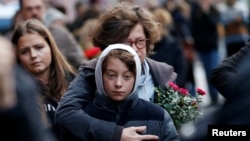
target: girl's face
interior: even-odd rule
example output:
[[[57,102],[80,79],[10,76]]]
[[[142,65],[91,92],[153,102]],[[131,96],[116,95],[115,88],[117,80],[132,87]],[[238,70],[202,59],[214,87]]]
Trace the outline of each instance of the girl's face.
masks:
[[[30,72],[31,72],[33,75],[38,76],[44,73],[48,73],[52,59],[51,55],[51,51],[50,47],[44,38],[37,34],[26,34],[19,38],[17,48],[17,54],[21,64]]]
[[[115,101],[120,101],[124,99],[129,96],[134,86],[135,78],[133,72],[129,71],[128,67],[126,66],[124,62],[117,58],[111,57],[107,60],[107,66],[105,66],[105,70],[103,73],[103,82],[105,91],[108,97]]]
[[[137,24],[131,31],[129,35],[126,40],[132,42],[132,44],[131,45],[134,50],[135,50],[139,57],[141,61],[141,62],[145,62],[144,61],[146,57],[147,51],[146,53],[146,37],[144,33],[143,26],[141,24]],[[137,45],[140,44],[144,44],[145,42],[145,47],[141,48],[139,48],[134,44],[136,44],[135,41],[137,41]],[[141,41],[145,41],[144,43],[141,43]]]

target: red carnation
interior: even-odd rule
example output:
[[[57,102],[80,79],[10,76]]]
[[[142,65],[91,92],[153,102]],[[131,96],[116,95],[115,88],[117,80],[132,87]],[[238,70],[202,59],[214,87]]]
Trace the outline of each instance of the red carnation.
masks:
[[[179,91],[183,96],[187,96],[189,92],[188,91],[187,89],[181,88],[180,87]]]
[[[200,88],[197,88],[196,90],[199,95],[205,95],[207,93],[205,91]]]
[[[173,82],[169,82],[168,85],[174,90],[176,91],[180,88]]]
[[[168,82],[168,84],[170,87],[174,87],[172,86],[177,85],[173,82]]]

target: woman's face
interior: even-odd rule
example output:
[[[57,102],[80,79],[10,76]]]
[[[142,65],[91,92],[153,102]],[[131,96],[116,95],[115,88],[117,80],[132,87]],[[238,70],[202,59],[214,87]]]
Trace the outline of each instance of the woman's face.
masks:
[[[141,48],[137,48],[137,47],[134,42],[135,42],[136,41],[138,41],[146,39],[146,38],[145,34],[144,33],[143,26],[141,24],[137,24],[131,31],[129,35],[126,40],[131,41],[133,42],[131,45],[134,50],[135,50],[139,57],[142,63],[143,62],[144,62],[147,53],[146,52],[146,40],[145,41],[145,47]]]
[[[26,34],[19,38],[17,46],[17,54],[21,64],[30,72],[36,76],[40,75],[47,72],[48,73],[52,59],[51,55],[51,51],[50,47],[44,38],[37,34]]]

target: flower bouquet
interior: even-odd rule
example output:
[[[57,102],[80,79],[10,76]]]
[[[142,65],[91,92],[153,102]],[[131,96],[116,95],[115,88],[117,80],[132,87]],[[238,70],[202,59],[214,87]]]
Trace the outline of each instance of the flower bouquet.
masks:
[[[184,124],[188,122],[193,121],[203,114],[199,107],[199,103],[203,102],[202,101],[202,96],[206,94],[202,89],[198,88],[197,87],[196,92],[199,93],[195,96],[192,96],[189,92],[189,91],[183,88],[179,88],[174,82],[169,82],[167,86],[165,87],[159,87],[155,89],[155,90],[157,94],[156,102],[162,107],[169,112],[169,113],[172,118],[177,129],[178,129]]]

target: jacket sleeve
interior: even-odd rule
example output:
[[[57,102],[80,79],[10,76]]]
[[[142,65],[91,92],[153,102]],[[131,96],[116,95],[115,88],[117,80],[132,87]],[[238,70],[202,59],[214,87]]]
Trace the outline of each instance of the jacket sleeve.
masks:
[[[167,111],[165,111],[164,120],[161,127],[161,131],[160,138],[159,140],[164,141],[180,141],[180,138],[179,133],[178,133],[176,128],[172,119]]]
[[[93,73],[93,70],[82,69],[79,74],[71,83],[68,89],[63,97],[62,97],[56,110],[55,119],[55,124],[64,132],[80,140],[100,140],[101,137],[105,137],[105,140],[112,140],[114,135],[115,135],[116,129],[122,130],[122,128],[117,128],[115,123],[105,121],[101,120],[91,117],[86,113],[84,112],[84,108],[89,102],[93,100],[95,92],[95,81]],[[121,130],[119,133],[122,134]]]
[[[226,94],[231,93],[229,92],[228,91],[231,86],[231,82],[237,73],[239,69],[240,65],[239,64],[243,61],[245,57],[250,55],[250,40],[248,40],[248,41],[244,47],[239,51],[233,55],[223,60],[216,68],[212,70],[210,78],[210,81],[213,86],[226,98],[230,97]]]

